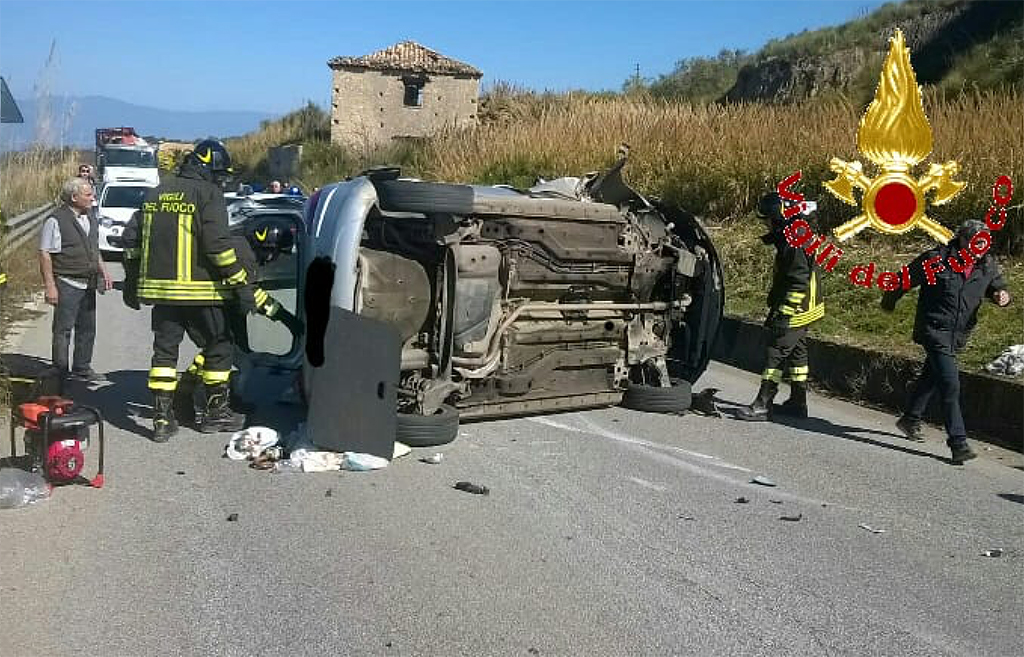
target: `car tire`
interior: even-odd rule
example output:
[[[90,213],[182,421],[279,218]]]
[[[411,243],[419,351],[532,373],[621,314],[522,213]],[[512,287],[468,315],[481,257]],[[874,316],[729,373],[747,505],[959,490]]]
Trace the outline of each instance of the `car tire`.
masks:
[[[430,416],[411,413],[398,413],[396,427],[396,440],[411,447],[429,447],[447,444],[453,441],[458,435],[459,420],[459,413],[454,407],[447,405],[442,405],[437,413]]]
[[[468,214],[473,213],[474,195],[472,187],[464,185],[389,180],[375,183],[380,207],[385,210],[410,212]]]
[[[673,414],[680,414],[689,409],[691,402],[691,386],[689,382],[684,380],[678,380],[669,387],[653,386],[629,383],[622,400],[621,406],[633,410],[656,413]]]

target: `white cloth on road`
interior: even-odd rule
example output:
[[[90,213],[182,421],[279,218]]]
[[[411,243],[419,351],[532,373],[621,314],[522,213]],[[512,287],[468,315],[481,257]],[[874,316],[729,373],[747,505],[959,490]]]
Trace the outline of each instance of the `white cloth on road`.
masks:
[[[277,431],[269,427],[254,426],[235,433],[231,437],[225,447],[225,455],[232,460],[251,460],[257,458],[268,448],[277,444],[279,437]]]

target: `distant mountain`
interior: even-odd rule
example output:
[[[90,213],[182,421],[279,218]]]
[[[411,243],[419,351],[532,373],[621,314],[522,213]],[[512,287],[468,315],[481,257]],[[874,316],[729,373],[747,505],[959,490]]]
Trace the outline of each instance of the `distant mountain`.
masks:
[[[257,130],[261,121],[274,118],[272,114],[249,111],[173,111],[138,105],[107,97],[97,96],[78,97],[53,97],[42,103],[36,99],[16,100],[24,117],[24,124],[4,124],[0,129],[0,151],[17,150],[24,148],[40,137],[46,145],[89,147],[94,143],[94,130],[100,127],[133,126],[140,135],[183,141],[190,141],[208,136],[227,137],[236,136]]]

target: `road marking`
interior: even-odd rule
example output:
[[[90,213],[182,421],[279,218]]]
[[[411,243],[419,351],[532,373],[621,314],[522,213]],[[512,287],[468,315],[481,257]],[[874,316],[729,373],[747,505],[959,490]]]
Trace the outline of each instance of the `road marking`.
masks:
[[[662,485],[658,484],[636,477],[628,477],[629,480],[645,488],[661,492],[667,491],[667,487]]]
[[[746,473],[752,472],[750,469],[723,461],[715,457],[694,452],[673,446],[656,443],[613,431],[599,425],[582,414],[573,416],[586,426],[580,427],[566,424],[544,417],[527,418],[530,421],[559,429],[602,437],[627,446],[638,452],[656,460],[688,471],[694,474],[734,486],[741,486],[752,490],[765,491],[763,487],[688,461],[683,458],[664,453],[660,450],[671,450],[708,461],[708,465]],[[847,510],[860,510],[855,508],[836,504],[826,501],[790,493],[777,489],[772,489],[772,497],[818,506],[825,504],[831,507]]]
[[[598,435],[615,440],[625,441],[653,449],[672,451],[713,462],[709,464],[718,467],[748,473],[753,471],[742,466],[726,462],[715,456],[689,450],[676,446],[657,443],[612,432],[584,418],[580,418],[589,425],[588,430],[561,423],[541,416],[540,418],[528,418],[532,421],[568,431]]]

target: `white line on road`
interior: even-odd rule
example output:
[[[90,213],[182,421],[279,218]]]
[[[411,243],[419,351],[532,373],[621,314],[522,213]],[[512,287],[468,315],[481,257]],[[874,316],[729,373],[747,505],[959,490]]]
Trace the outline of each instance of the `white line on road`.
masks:
[[[628,477],[629,480],[645,488],[661,492],[667,491],[667,487],[662,485],[658,484],[636,477]]]
[[[753,472],[750,469],[723,461],[713,456],[697,453],[670,445],[659,444],[610,430],[599,425],[582,414],[574,416],[586,427],[579,427],[566,424],[544,417],[527,418],[530,421],[559,429],[602,437],[629,446],[634,450],[656,460],[688,471],[694,474],[732,485],[761,490],[761,486],[730,476],[657,450],[671,450],[708,461],[708,465],[746,473]],[[852,508],[813,498],[806,497],[773,488],[772,495],[777,498],[818,506],[825,504],[833,507],[848,510],[859,510]]]

